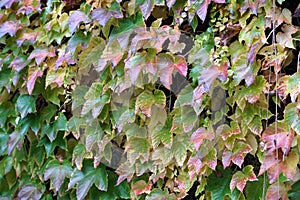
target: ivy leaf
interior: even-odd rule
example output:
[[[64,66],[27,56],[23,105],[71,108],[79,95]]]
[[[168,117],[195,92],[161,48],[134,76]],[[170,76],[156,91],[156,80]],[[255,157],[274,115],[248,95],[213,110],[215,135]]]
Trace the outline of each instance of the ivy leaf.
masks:
[[[31,96],[24,94],[18,97],[16,104],[16,110],[21,114],[21,118],[24,118],[28,113],[32,113],[36,111],[35,102],[35,98]]]
[[[298,30],[298,28],[297,28],[292,25],[283,24],[285,25],[282,26],[282,32],[277,33],[276,37],[276,41],[284,47],[286,47],[294,49],[292,34],[296,33]]]
[[[291,180],[293,180],[295,175],[299,158],[298,154],[294,151],[289,152],[288,156],[283,159],[283,154],[280,150],[277,157],[276,155],[276,151],[273,151],[273,152],[266,156],[261,166],[259,173],[259,175],[263,174],[266,171],[268,171],[268,175],[270,184],[273,184],[279,176],[280,173],[282,172],[285,176]],[[278,160],[276,158],[278,157]]]
[[[247,86],[249,86],[253,83],[255,79],[255,75],[257,74],[259,67],[256,63],[257,62],[254,62],[250,65],[247,58],[246,54],[247,52],[245,46],[243,46],[240,42],[236,41],[237,42],[232,43],[229,48],[229,51],[231,55],[231,61],[234,74],[233,79],[234,77],[234,84],[237,85],[243,80],[245,80]]]
[[[256,76],[256,77],[253,83],[249,86],[242,90],[240,94],[240,97],[244,97],[248,102],[252,104],[257,102],[259,100],[260,96],[260,95],[264,89],[266,84],[266,81],[263,76],[259,75],[261,76]]]
[[[259,180],[256,177],[256,176],[253,171],[253,166],[249,165],[247,165],[247,166],[243,168],[242,173],[241,171],[237,171],[232,177],[230,184],[230,190],[233,191],[236,186],[239,191],[243,192],[245,186],[248,181],[254,181]]]
[[[116,184],[116,185],[120,185],[120,183],[126,179],[127,179],[127,182],[130,182],[133,177],[134,173],[135,173],[135,169],[134,167],[129,164],[131,163],[125,162],[123,163],[117,168],[116,172],[119,176],[117,181]]]
[[[289,199],[294,200],[299,199],[300,197],[300,182],[299,180],[293,184],[290,191],[289,190],[288,195]]]
[[[292,102],[296,102],[298,96],[300,92],[300,88],[299,84],[300,80],[300,73],[296,73],[294,74],[288,78],[285,92],[284,92],[287,97],[288,93],[289,95],[290,93],[291,99]]]
[[[140,94],[137,98],[135,105],[135,113],[137,113],[139,109],[140,109],[143,114],[148,117],[152,116],[151,115],[151,108],[154,104],[155,105],[160,108],[164,108],[166,104],[166,97],[162,90],[155,90],[153,93],[153,94],[149,91],[145,91]]]
[[[172,151],[177,162],[180,167],[182,167],[184,162],[186,159],[187,155],[187,151],[189,147],[189,141],[186,136],[180,135],[176,135],[173,140],[172,149]]]
[[[80,54],[79,59],[78,66],[79,64],[79,75],[88,75],[91,65],[97,65],[98,61],[100,58],[103,51],[105,47],[105,42],[102,38],[98,37],[92,37],[90,41],[87,49],[86,49]]]
[[[190,142],[193,143],[196,150],[197,151],[198,151],[203,141],[206,138],[207,134],[207,130],[206,132],[205,128],[199,128],[191,135]]]
[[[70,181],[68,185],[68,189],[74,188],[72,187],[76,184],[77,184],[76,193],[77,199],[82,200],[82,198],[83,200],[94,183],[99,190],[103,191],[107,191],[108,181],[108,176],[105,167],[102,165],[96,168],[93,167],[93,162],[92,164],[91,160],[86,160],[83,165],[82,171],[77,169],[73,172]]]
[[[86,152],[85,150],[85,146],[82,144],[77,144],[74,149],[73,151],[72,158],[72,163],[76,163],[75,164],[78,170],[81,170],[82,166],[82,163]]]
[[[291,188],[288,184],[282,182],[271,184],[267,191],[266,196],[267,199],[270,200],[275,200],[280,199],[285,200],[289,199],[288,196],[288,192]],[[279,192],[279,197],[278,195]]]
[[[30,75],[26,84],[28,91],[29,94],[31,95],[34,88],[35,83],[37,78],[42,76],[43,75],[43,71],[41,70],[37,70],[35,71]]]
[[[299,107],[298,103],[289,103],[285,108],[284,115],[284,119],[299,136],[300,133],[300,126]]]
[[[16,22],[12,21],[6,21],[2,24],[0,24],[0,38],[6,34],[7,33],[11,36],[15,36],[17,31],[19,27],[19,26]]]
[[[131,139],[126,142],[125,149],[126,153],[127,151],[127,156],[130,163],[131,164],[135,163],[136,160],[139,159],[141,160],[141,163],[145,162],[149,160],[150,152],[151,145],[148,139],[144,138],[132,137]]]
[[[235,164],[241,168],[242,165],[244,161],[244,156],[245,158],[246,154],[251,152],[252,150],[251,146],[241,141],[238,141],[235,145],[232,151],[225,149],[223,152],[222,158],[222,162],[224,167],[225,168],[229,166],[231,161]]]
[[[157,148],[161,142],[163,144],[167,147],[170,147],[172,143],[173,139],[173,135],[171,131],[170,130],[172,125],[170,120],[167,120],[165,124],[166,125],[158,124],[154,129],[151,135],[152,141],[152,146],[155,148]]]
[[[20,190],[17,195],[18,199],[30,199],[37,200],[41,199],[41,198],[43,194],[43,189],[40,187],[39,187],[29,184],[22,186]]]
[[[152,182],[150,180],[147,184],[144,180],[140,180],[136,182],[132,185],[131,189],[134,193],[136,196],[144,193],[149,194],[151,191],[152,186]]]
[[[101,84],[96,82],[92,84],[87,93],[85,94],[84,99],[86,100],[83,106],[81,113],[82,117],[83,116],[89,113],[88,112],[92,111],[92,115],[94,119],[98,117],[102,110],[105,104],[109,103],[110,101],[110,97],[108,93],[103,94],[103,89]]]
[[[246,199],[251,200],[257,200],[262,199],[263,190],[267,190],[268,185],[268,181],[267,183],[264,183],[264,178],[261,176],[259,176],[257,181],[255,181],[247,182],[245,189],[245,193]],[[255,192],[255,193],[253,192],[254,190]],[[264,196],[263,198],[265,198]]]
[[[147,20],[151,13],[154,7],[154,1],[152,0],[144,0],[144,1],[142,5],[140,5],[141,14],[142,13],[144,18]]]
[[[10,8],[11,6],[16,0],[2,0],[0,3],[0,7],[6,6],[4,7],[6,8]]]
[[[7,118],[15,113],[15,110],[13,104],[10,102],[7,101],[0,104],[0,114],[1,112],[0,119],[0,127],[3,127],[5,124],[7,120]]]
[[[73,12],[70,16],[68,21],[70,32],[73,33],[81,22],[88,23],[91,21],[83,12],[77,10]]]
[[[60,188],[66,177],[69,178],[71,177],[72,170],[71,163],[67,162],[69,161],[64,161],[61,163],[57,160],[56,159],[51,161],[47,164],[44,174],[44,179],[45,181],[49,179],[50,179],[53,185],[56,192],[59,191]]]
[[[91,15],[92,17],[92,19],[94,19],[98,21],[98,23],[104,27],[106,25],[108,21],[111,17],[116,18],[123,18],[123,14],[119,11],[121,10],[113,10],[109,11],[105,9],[101,8],[96,8],[98,9],[93,10]]]
[[[55,56],[54,49],[51,49],[49,52],[48,48],[36,48],[38,49],[34,49],[29,56],[27,60],[35,59],[36,62],[38,66],[44,61],[47,56],[51,57]]]
[[[9,67],[16,71],[17,72],[19,72],[28,65],[29,61],[27,61],[27,57],[25,56],[19,56],[15,58],[14,59],[10,64]]]
[[[285,155],[287,155],[290,150],[294,137],[294,133],[289,127],[287,124],[280,122],[276,123],[274,123],[267,127],[266,129],[263,133],[261,139],[264,142],[267,149],[267,154],[272,152],[280,148],[284,154]]]
[[[237,191],[238,190],[235,190],[231,193],[229,185],[232,178],[231,171],[229,168],[225,169],[226,170],[223,169],[219,166],[217,170],[218,172],[218,176],[216,173],[212,173],[208,178],[206,188],[205,190],[212,193],[212,200],[218,200],[223,199],[227,196],[231,197],[231,199],[239,199],[238,197],[239,195]]]
[[[211,2],[212,1],[214,1],[216,3],[225,3],[225,0],[208,0],[204,0],[200,7],[198,8],[196,12],[199,17],[202,21],[204,23],[207,13],[208,7]]]

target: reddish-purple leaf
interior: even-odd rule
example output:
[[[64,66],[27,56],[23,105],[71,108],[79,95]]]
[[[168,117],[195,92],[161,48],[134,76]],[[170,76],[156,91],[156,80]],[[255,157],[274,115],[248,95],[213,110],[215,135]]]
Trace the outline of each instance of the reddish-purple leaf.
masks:
[[[257,179],[255,173],[253,171],[253,166],[252,166],[249,165],[244,168],[243,168],[242,172],[240,171],[236,172],[232,177],[230,184],[230,188],[231,192],[233,191],[236,186],[239,191],[243,192],[244,187],[245,187],[247,182],[250,181],[256,181]]]
[[[196,12],[199,17],[202,21],[203,22],[204,22],[207,14],[208,7],[211,2],[211,0],[204,0],[203,2],[197,11],[198,12]]]
[[[1,0],[0,3],[0,8],[4,6],[6,7],[4,8],[10,8],[11,6],[16,0]]]
[[[205,138],[207,134],[205,128],[199,128],[191,135],[190,142],[194,144],[195,149],[198,151],[202,143],[204,138]]]
[[[148,18],[150,15],[154,7],[154,1],[152,0],[145,0],[145,1],[140,7],[140,9],[144,18],[147,19],[148,19]]]
[[[260,47],[261,42],[259,39],[259,41],[252,45],[248,53],[247,62],[247,63],[251,65],[254,61],[256,54],[258,50],[258,47]]]
[[[43,194],[43,189],[41,187],[37,187],[33,185],[30,185],[33,183],[28,183],[25,185],[21,186],[21,188],[19,192],[18,193],[17,199],[31,199],[36,200],[41,199],[41,198]]]
[[[9,67],[10,67],[17,72],[19,72],[25,67],[26,67],[29,62],[25,57],[15,57],[17,58],[13,58],[15,59],[11,62]]]
[[[231,161],[235,164],[241,168],[242,165],[244,161],[244,156],[245,158],[246,154],[251,152],[252,150],[251,146],[241,141],[240,141],[236,143],[232,151],[225,149],[223,152],[222,161],[224,168],[228,167],[229,166]]]
[[[41,8],[40,0],[24,0],[23,2],[23,6],[18,9],[17,14],[21,13],[24,14],[28,15],[35,11],[40,12],[41,10],[40,6]]]
[[[104,27],[108,21],[112,16],[115,18],[123,18],[123,14],[121,12],[115,11],[107,11],[107,10],[102,8],[98,8],[98,9],[93,10],[91,15],[92,17],[92,19],[94,19],[98,21],[98,23]]]
[[[18,36],[17,41],[17,45],[20,46],[21,46],[24,41],[26,40],[33,44],[35,42],[38,35],[38,33],[34,32],[23,32]]]
[[[133,168],[131,165],[130,167],[128,162],[125,162],[123,163],[117,168],[116,173],[119,175],[116,185],[118,185],[126,179],[129,183],[133,177],[133,176],[135,172],[134,166]]]
[[[22,146],[23,142],[23,136],[16,130],[10,134],[9,137],[8,142],[7,140],[8,151],[8,155],[11,155],[12,151],[17,147],[18,150],[20,150]]]
[[[6,21],[2,24],[0,24],[0,38],[6,34],[7,33],[11,36],[15,36],[17,31],[19,28],[19,26],[17,22],[11,21]]]
[[[288,200],[288,191],[291,190],[291,186],[290,185],[285,183],[286,182],[278,182],[280,183],[275,183],[271,185],[270,186],[267,191],[266,195],[266,199],[271,200],[277,200],[279,199],[284,200]],[[278,195],[279,193],[279,197]]]
[[[282,151],[286,156],[290,150],[294,137],[294,132],[292,129],[291,130],[287,124],[280,122],[276,124],[274,123],[268,127],[267,128],[263,133],[261,139],[265,144],[267,148],[267,154],[271,153],[272,152],[277,149],[281,148]]]
[[[78,11],[73,12],[68,21],[69,27],[70,32],[73,33],[76,29],[77,27],[81,22],[88,23],[91,21],[85,14],[85,13],[82,12],[77,10]]]
[[[160,80],[164,86],[169,90],[172,83],[172,79],[173,67],[173,62],[170,56],[165,54],[160,54],[157,58],[157,65],[159,70],[159,74]]]
[[[166,0],[167,5],[169,9],[172,8],[173,5],[175,4],[176,0]]]
[[[201,160],[200,154],[196,154],[195,156],[190,158],[188,162],[189,173],[190,179],[191,180],[193,179],[195,174],[199,174],[201,169],[202,169],[203,165],[203,162]]]
[[[37,64],[38,65],[39,65],[44,61],[47,56],[51,57],[55,56],[54,50],[49,51],[47,48],[41,49],[38,48],[33,50],[28,58],[28,60],[30,60],[34,58]]]
[[[178,58],[174,64],[175,69],[182,75],[185,77],[186,77],[188,68],[187,63],[184,57],[180,56],[178,56]]]
[[[41,70],[37,70],[33,72],[28,78],[28,80],[26,84],[28,91],[29,94],[31,95],[34,88],[35,83],[37,78],[42,76],[43,75],[43,71]]]
[[[56,61],[56,69],[59,69],[57,68],[63,65],[63,63],[69,64],[67,65],[72,65],[76,63],[76,61],[72,58],[72,54],[70,52],[60,55]]]
[[[278,157],[276,151],[274,151],[270,154],[266,156],[260,168],[259,176],[260,175],[262,175],[267,170],[270,184],[274,183],[279,176],[280,173],[283,173],[288,179],[293,180],[295,174],[297,169],[297,166],[299,158],[298,154],[294,151],[290,152],[287,157],[284,157],[282,151],[278,150]]]

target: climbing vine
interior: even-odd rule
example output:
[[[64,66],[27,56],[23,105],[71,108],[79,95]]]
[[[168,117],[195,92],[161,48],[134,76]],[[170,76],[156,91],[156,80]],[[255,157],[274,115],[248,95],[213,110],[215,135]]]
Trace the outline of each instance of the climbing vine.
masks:
[[[300,76],[299,71],[300,7],[296,1],[282,0],[273,1],[267,0],[165,0],[89,0],[85,1],[71,0],[1,0],[0,6],[0,198],[18,199],[189,199],[299,199],[299,174],[300,121],[299,110]]]

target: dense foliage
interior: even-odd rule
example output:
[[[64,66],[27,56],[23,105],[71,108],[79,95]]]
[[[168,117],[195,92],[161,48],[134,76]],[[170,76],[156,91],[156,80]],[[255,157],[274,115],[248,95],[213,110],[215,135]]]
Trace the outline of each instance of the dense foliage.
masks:
[[[298,167],[300,144],[300,119],[299,25],[300,10],[296,1],[244,0],[101,0],[88,0],[84,2],[76,0],[0,0],[0,197],[18,199],[143,199],[149,200],[190,198],[211,199],[299,199],[300,175]]]

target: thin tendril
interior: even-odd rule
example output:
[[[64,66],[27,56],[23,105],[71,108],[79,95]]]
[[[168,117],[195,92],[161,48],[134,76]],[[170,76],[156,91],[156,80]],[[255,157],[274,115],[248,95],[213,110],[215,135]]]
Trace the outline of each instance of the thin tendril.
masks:
[[[275,4],[275,0],[273,0],[273,2],[272,9],[273,7],[272,14],[272,27],[273,31],[272,36],[272,42],[274,54],[275,60],[274,69],[276,82],[275,83],[275,122],[275,130],[276,138],[274,142],[275,142],[276,154],[276,167],[277,175],[279,170],[278,165],[279,161],[279,157],[277,145],[277,141],[278,125],[277,121],[278,119],[278,104],[277,106],[278,98],[278,92],[276,88],[277,87],[278,79],[278,74],[279,72],[277,70],[278,66],[277,57],[276,59],[277,54],[277,50],[275,42],[275,28],[276,24],[275,15],[275,9],[276,5]],[[280,197],[279,181],[279,179],[277,182],[277,194],[278,200]]]

